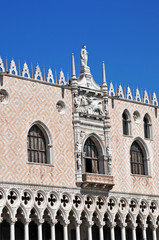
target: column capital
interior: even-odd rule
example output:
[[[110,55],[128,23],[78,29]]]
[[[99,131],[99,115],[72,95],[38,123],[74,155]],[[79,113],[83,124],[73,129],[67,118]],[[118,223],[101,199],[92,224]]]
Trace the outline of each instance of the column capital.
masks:
[[[148,224],[140,224],[140,226],[142,230],[146,230],[146,229],[148,226]]]
[[[75,220],[75,224],[76,226],[80,226],[82,223],[82,221],[80,220]]]
[[[90,227],[95,224],[94,223],[93,221],[88,221],[87,224],[88,227]]]
[[[54,225],[58,222],[57,219],[50,219],[48,222],[51,226]]]
[[[44,223],[44,219],[38,219],[34,221],[36,222],[35,223],[38,225],[40,225]]]
[[[158,228],[158,225],[156,223],[155,225],[151,225],[151,228],[153,231],[157,229],[155,228]]]
[[[64,226],[66,226],[71,222],[68,220],[64,220],[62,222],[61,220],[61,224]]]
[[[31,218],[25,218],[20,221],[25,225],[25,224],[29,224],[31,222]]]
[[[15,224],[15,223],[17,220],[17,218],[11,218],[6,221],[10,224]]]
[[[137,225],[136,223],[133,223],[129,225],[132,230],[136,229]]]
[[[105,224],[105,222],[100,222],[96,224],[98,225],[97,226],[100,228],[104,226]]]
[[[114,228],[116,225],[116,223],[115,222],[111,223],[113,222],[108,222],[107,224],[110,229]]]
[[[127,225],[127,223],[120,223],[118,224],[120,228],[125,228]]]

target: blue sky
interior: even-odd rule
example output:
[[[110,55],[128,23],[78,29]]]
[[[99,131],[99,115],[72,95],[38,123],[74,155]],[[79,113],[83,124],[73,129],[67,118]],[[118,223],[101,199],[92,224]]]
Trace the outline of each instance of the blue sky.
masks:
[[[106,66],[107,80],[108,83],[112,82],[124,86],[138,87],[140,89],[159,92],[159,1],[155,0],[148,1],[138,0],[82,0],[65,0],[25,1],[9,1],[1,1],[1,9],[0,48],[0,55],[3,59],[8,58],[9,63],[13,57],[17,64],[19,59],[22,67],[25,59],[29,67],[33,63],[34,70],[37,63],[46,69],[50,66],[54,72],[55,67],[58,74],[62,67],[66,77],[68,71],[71,76],[71,54],[74,53],[75,57],[76,73],[79,74],[80,60],[80,51],[83,44],[86,44],[89,55],[88,62],[95,81],[101,84],[102,78],[102,61],[104,60]]]

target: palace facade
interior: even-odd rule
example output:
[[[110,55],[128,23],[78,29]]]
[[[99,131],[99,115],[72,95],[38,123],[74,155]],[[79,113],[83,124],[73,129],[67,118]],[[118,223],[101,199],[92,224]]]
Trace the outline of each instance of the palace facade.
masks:
[[[22,71],[12,59],[9,69],[0,57],[0,216],[0,240],[155,240],[159,239],[159,115],[158,100],[154,92],[152,97],[148,95],[147,91],[141,92],[132,90],[128,87],[123,89],[121,85],[117,88],[111,82],[109,88],[106,81],[105,67],[103,62],[103,76],[102,87],[96,83],[87,64],[88,54],[85,46],[83,46],[80,58],[81,62],[80,75],[76,78],[74,57],[72,54],[72,78],[66,81],[63,71],[60,72],[58,81],[55,73],[54,77],[51,69],[49,69],[46,77],[37,64],[34,75],[32,66],[30,72],[28,66],[25,62]]]

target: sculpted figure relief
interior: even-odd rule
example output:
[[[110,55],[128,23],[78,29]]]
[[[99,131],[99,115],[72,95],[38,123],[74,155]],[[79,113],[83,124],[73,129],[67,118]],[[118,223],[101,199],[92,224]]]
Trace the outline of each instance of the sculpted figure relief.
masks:
[[[81,55],[80,53],[81,61],[81,66],[87,67],[88,55],[88,53],[86,49],[86,48],[85,44],[81,50]]]
[[[2,93],[0,93],[0,102],[3,102],[5,99],[5,95]]]

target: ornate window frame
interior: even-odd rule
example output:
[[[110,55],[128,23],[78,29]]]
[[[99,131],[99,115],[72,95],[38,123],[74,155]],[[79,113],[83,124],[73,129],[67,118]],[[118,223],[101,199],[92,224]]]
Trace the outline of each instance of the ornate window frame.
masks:
[[[90,173],[93,174],[97,174],[101,175],[99,174],[107,175],[107,170],[106,159],[105,155],[106,156],[105,148],[102,140],[97,134],[93,133],[92,133],[90,134],[89,134],[84,138],[82,146],[82,173],[87,173],[85,167],[85,156],[84,147],[86,142],[88,138],[92,138],[91,139],[94,143],[98,151],[99,170],[99,173]]]

